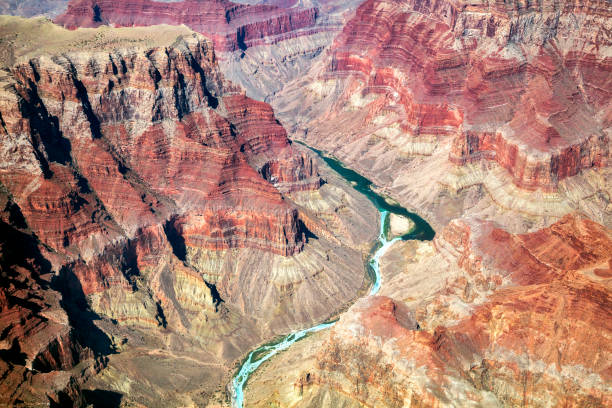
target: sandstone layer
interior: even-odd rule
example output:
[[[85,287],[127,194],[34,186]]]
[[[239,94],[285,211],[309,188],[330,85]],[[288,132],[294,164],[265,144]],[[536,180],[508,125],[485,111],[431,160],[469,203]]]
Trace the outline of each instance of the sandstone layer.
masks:
[[[494,406],[609,406],[612,396],[610,385],[610,305],[612,289],[609,277],[612,248],[612,236],[609,230],[581,216],[569,215],[548,228],[527,234],[510,234],[489,222],[475,219],[454,221],[431,243],[406,242],[397,244],[383,260],[383,288],[380,296],[362,299],[345,314],[331,332],[308,338],[297,349],[265,364],[250,382],[246,396],[247,406],[264,406],[275,403],[279,406]],[[280,368],[290,363],[294,364],[282,377]]]
[[[244,1],[240,2],[201,0],[173,1],[137,0],[126,2],[83,0],[71,0],[64,8],[64,12],[54,20],[67,28],[86,27],[96,27],[101,25],[122,26],[148,26],[158,24],[186,25],[192,29],[207,36],[213,40],[222,69],[227,78],[242,85],[250,96],[263,101],[278,91],[288,82],[307,70],[313,62],[341,30],[345,22],[362,0],[340,1]]]
[[[67,398],[78,406],[102,398],[147,402],[147,406],[203,404],[226,396],[212,394],[222,389],[231,365],[256,344],[303,325],[321,321],[349,303],[367,282],[362,258],[376,232],[374,207],[346,184],[322,171],[328,183],[322,186],[318,159],[290,143],[268,104],[250,99],[220,74],[212,42],[185,27],[109,28],[65,30],[44,19],[0,18],[3,60],[0,101],[1,147],[0,181],[9,200],[23,218],[23,230],[32,236],[32,251],[39,251],[43,266],[32,264],[12,273],[28,289],[15,296],[12,289],[4,296],[39,300],[3,306],[3,341],[13,357],[0,385],[11,404],[19,401],[33,375],[43,370],[58,381],[41,379],[32,401]],[[197,368],[184,371],[180,388],[164,380],[166,367],[180,367],[184,359]],[[55,275],[52,287],[36,279],[37,274]],[[109,365],[99,376],[90,377],[104,365]],[[155,365],[161,357],[167,366]],[[20,262],[36,255],[27,253]],[[43,308],[35,305],[48,298]]]
[[[329,152],[376,183],[377,189],[424,216],[438,232],[433,243],[397,242],[382,260],[382,296],[359,299],[330,331],[313,334],[262,366],[248,382],[246,406],[610,406],[612,225],[610,137],[612,78],[610,25],[612,10],[608,1],[466,1],[462,0],[244,1],[71,0],[57,22],[73,31],[61,29],[47,21],[0,18],[2,65],[0,73],[0,208],[2,287],[0,292],[1,403],[99,404],[161,406],[228,405],[226,388],[233,365],[258,343],[338,314],[365,290],[364,258],[377,231],[375,209],[302,147],[292,145],[269,105],[246,96],[270,101],[292,137]],[[29,1],[9,8],[28,15]],[[59,2],[46,2],[51,17]]]
[[[178,2],[165,2],[146,0],[133,0],[121,2],[106,0],[79,0],[70,2],[65,13],[54,21],[68,28],[87,27],[95,27],[105,24],[123,27],[128,26],[147,26],[159,24],[187,25],[196,32],[207,33],[213,39],[216,49],[227,51],[245,50],[250,46],[297,36],[314,25],[318,12],[317,8],[281,7],[266,4],[254,5],[242,5],[223,0],[189,0]]]
[[[327,51],[304,76],[289,84],[270,101],[294,137],[335,155],[376,182],[404,204],[424,211],[439,228],[466,211],[478,215],[485,213],[517,232],[545,226],[574,210],[586,211],[592,219],[610,226],[610,96],[612,92],[609,23],[612,11],[608,2],[489,2],[394,0],[370,0],[363,3]],[[416,180],[410,174],[429,174],[427,182]],[[506,212],[513,212],[514,223],[504,219]]]
[[[78,381],[96,373],[104,363],[102,355],[104,344],[93,343],[86,322],[80,331],[73,326],[75,316],[63,300],[61,291],[52,273],[49,261],[43,256],[37,238],[28,227],[18,207],[4,187],[0,186],[0,278],[0,356],[1,385],[3,392],[0,398],[0,405],[8,406],[18,401],[29,406],[41,403],[58,404],[81,404],[85,402]]]

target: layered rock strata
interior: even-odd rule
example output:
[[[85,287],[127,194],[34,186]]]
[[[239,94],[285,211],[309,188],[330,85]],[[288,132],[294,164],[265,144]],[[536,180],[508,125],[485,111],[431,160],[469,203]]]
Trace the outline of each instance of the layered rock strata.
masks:
[[[3,56],[2,89],[0,96],[1,152],[0,180],[47,264],[47,274],[55,273],[52,289],[28,283],[50,305],[15,308],[10,300],[1,315],[7,318],[5,350],[20,346],[26,356],[5,368],[1,386],[12,404],[22,398],[19,390],[35,372],[61,373],[55,386],[43,381],[33,401],[42,401],[46,392],[57,401],[60,390],[77,406],[102,398],[149,401],[148,405],[207,403],[221,386],[233,362],[256,344],[304,324],[324,319],[352,300],[366,282],[361,255],[377,230],[360,218],[353,220],[349,214],[375,212],[365,198],[353,199],[350,186],[321,185],[317,162],[305,149],[292,146],[269,105],[251,99],[221,76],[211,42],[185,27],[62,29],[45,19],[1,18]],[[163,381],[162,368],[154,363],[161,356],[173,367],[188,356],[198,369],[186,372],[182,392]],[[105,374],[88,379],[91,375],[72,376],[72,368],[88,374],[83,365],[94,357],[108,365]],[[113,376],[123,363],[131,367],[130,378],[139,378],[140,385],[128,390],[133,379]],[[353,203],[340,216],[333,211],[349,199]],[[24,282],[37,271],[13,274]],[[37,318],[49,306],[57,316]],[[32,334],[32,344],[23,341],[20,336]],[[306,223],[318,229],[320,237],[307,228]],[[11,330],[13,317],[22,322]]]
[[[55,284],[49,263],[38,248],[39,242],[28,228],[23,216],[4,187],[0,185],[0,276],[1,283],[0,288],[0,374],[3,393],[0,397],[0,404],[8,406],[17,401],[30,405],[41,402],[72,404],[80,404],[83,399],[80,393],[80,385],[88,375],[94,375],[104,361],[95,359],[94,351],[86,346],[86,339],[72,326],[70,317],[62,306],[62,296]]]
[[[608,406],[612,397],[609,387],[610,286],[608,274],[612,242],[609,230],[581,216],[570,215],[548,228],[529,234],[510,234],[490,223],[475,219],[454,221],[431,243],[410,242],[398,244],[382,259],[383,283],[382,296],[359,300],[329,333],[317,335],[296,350],[297,355],[288,353],[271,362],[252,378],[246,397],[247,405],[311,406],[315,404],[330,406],[449,406],[457,404],[475,406]],[[290,359],[295,366],[288,371],[289,380],[278,375],[278,367],[288,364]]]
[[[611,11],[608,3],[595,1],[579,5],[574,2],[524,2],[400,1],[372,0],[363,3],[327,52],[304,77],[296,80],[271,100],[283,121],[293,130],[294,136],[334,154],[390,190],[405,203],[422,208],[443,199],[447,208],[461,206],[466,200],[475,205],[473,195],[450,200],[444,196],[466,193],[462,185],[455,191],[444,188],[435,196],[424,197],[423,189],[409,189],[407,173],[432,171],[428,165],[433,161],[452,177],[434,174],[428,190],[441,189],[436,184],[462,184],[461,179],[472,178],[467,187],[478,186],[487,190],[490,204],[540,217],[541,213],[525,204],[506,205],[503,201],[521,201],[521,194],[508,191],[501,198],[495,191],[500,183],[511,183],[517,190],[542,194],[544,198],[538,207],[545,207],[547,202],[561,202],[552,212],[557,219],[570,211],[589,207],[590,215],[600,221],[609,211],[609,186],[580,189],[575,185],[589,185],[589,181],[571,181],[575,175],[591,178],[608,172],[610,157],[610,38],[606,33]],[[442,225],[461,212],[445,216],[432,208],[430,217]],[[594,195],[602,197],[596,209],[585,202]]]
[[[275,123],[270,106],[247,99],[231,86],[224,86],[215,66],[211,43],[187,37],[172,48],[153,48],[139,52],[119,51],[37,57],[11,67],[17,105],[5,105],[3,120],[7,138],[19,140],[33,134],[33,147],[21,152],[31,163],[28,169],[5,168],[3,179],[42,241],[56,250],[73,249],[83,254],[95,252],[125,233],[130,238],[138,230],[164,219],[169,220],[167,230],[183,233],[186,241],[212,249],[248,246],[271,250],[286,255],[299,251],[302,244],[296,210],[285,203],[273,183],[281,185],[288,191],[319,186],[315,168],[305,154],[295,154],[281,126]],[[28,171],[35,171],[41,185],[29,192],[21,181]],[[6,158],[18,148],[15,141],[4,145]],[[71,229],[76,231],[71,237],[66,233]],[[61,217],[48,215],[59,212]],[[36,204],[43,199],[46,205]]]
[[[262,100],[280,90],[284,84],[297,77],[309,68],[313,61],[340,31],[347,18],[362,0],[341,1],[272,1],[237,2],[200,0],[180,1],[139,1],[122,2],[83,0],[73,0],[68,5],[64,13],[56,18],[57,23],[69,28],[84,27],[96,27],[101,25],[124,26],[145,26],[159,24],[184,24],[212,39],[224,73],[229,79],[242,85],[249,96]]]
[[[65,13],[54,21],[68,28],[85,27],[96,27],[103,24],[118,26],[147,26],[159,24],[185,24],[196,32],[207,33],[212,37],[216,49],[226,51],[246,50],[250,46],[282,40],[300,35],[300,31],[306,31],[314,26],[318,11],[317,8],[281,7],[274,5],[245,5],[233,3],[229,1],[193,0],[178,2],[165,2],[145,0],[137,0],[122,2],[117,2],[102,0],[79,0],[70,2]]]

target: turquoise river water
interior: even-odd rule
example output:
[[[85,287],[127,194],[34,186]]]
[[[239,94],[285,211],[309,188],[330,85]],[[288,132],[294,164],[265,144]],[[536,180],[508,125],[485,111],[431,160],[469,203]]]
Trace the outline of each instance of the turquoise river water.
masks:
[[[368,297],[377,294],[380,290],[382,281],[380,272],[379,261],[393,243],[399,240],[432,240],[435,234],[433,230],[427,222],[417,215],[375,192],[372,188],[372,182],[352,170],[345,167],[342,163],[335,159],[327,156],[322,152],[313,148],[309,147],[321,157],[329,166],[346,180],[358,191],[366,196],[378,209],[380,217],[380,230],[373,254],[369,259],[369,274],[373,282]],[[326,329],[334,325],[336,321],[329,321],[301,330],[289,334],[274,342],[262,346],[250,352],[231,382],[232,404],[234,408],[243,408],[244,402],[244,387],[249,377],[264,362],[279,352],[288,349],[291,345],[309,334]],[[390,212],[399,215],[412,219],[415,226],[410,232],[400,237],[396,237],[390,240],[386,239]]]

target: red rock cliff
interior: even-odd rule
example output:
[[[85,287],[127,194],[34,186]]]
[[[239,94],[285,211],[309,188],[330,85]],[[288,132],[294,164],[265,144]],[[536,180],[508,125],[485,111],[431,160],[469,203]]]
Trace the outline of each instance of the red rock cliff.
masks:
[[[612,44],[605,28],[612,14],[607,1],[469,2],[458,0],[368,0],[362,4],[333,44],[327,70],[322,79],[351,78],[362,85],[353,85],[363,98],[369,95],[386,95],[386,101],[368,104],[364,121],[393,112],[399,114],[401,129],[412,136],[429,135],[454,138],[450,160],[458,164],[485,159],[496,161],[509,172],[517,185],[523,188],[553,190],[559,180],[577,174],[581,169],[608,166],[610,154],[610,111],[612,61],[607,51]],[[348,96],[351,86],[346,86]]]
[[[609,281],[612,244],[609,229],[577,215],[569,215],[550,227],[528,234],[510,234],[485,221],[467,220],[453,222],[436,238],[438,251],[449,251],[450,257],[466,274],[462,285],[454,286],[449,272],[443,289],[418,303],[416,311],[417,326],[411,312],[402,301],[381,297],[368,297],[357,302],[340,320],[327,336],[306,379],[302,377],[296,383],[298,406],[305,406],[323,396],[388,407],[402,406],[408,402],[417,406],[437,406],[444,401],[461,401],[461,405],[504,406],[608,406],[612,397],[607,386],[610,380],[609,353],[611,290]],[[459,319],[448,310],[458,311],[457,304],[465,304],[464,317]],[[409,299],[419,295],[406,286],[401,293]],[[482,297],[465,295],[481,290],[491,295]],[[487,277],[494,277],[494,285],[484,283]],[[407,274],[418,273],[412,264]]]
[[[132,0],[120,2],[109,0],[74,0],[69,4],[65,13],[56,18],[56,22],[68,28],[85,27],[96,27],[102,24],[127,27],[132,26],[146,26],[160,24],[186,25],[195,31],[209,35],[213,40],[217,50],[230,51],[243,50],[251,46],[266,43],[270,43],[300,35],[300,30],[312,28],[315,23],[318,11],[315,7],[306,9],[297,7],[285,8],[272,5],[248,5],[238,4],[225,0],[189,0],[178,2],[159,2],[148,0]]]
[[[0,209],[7,208],[0,218],[1,239],[0,352],[2,356],[0,390],[6,391],[0,403],[13,404],[20,400],[33,404],[49,399],[61,405],[83,406],[88,402],[79,389],[87,377],[108,361],[106,356],[119,346],[113,336],[140,341],[150,329],[154,338],[170,332],[192,340],[196,350],[206,350],[208,342],[227,349],[218,359],[220,366],[259,339],[249,317],[222,308],[217,289],[189,266],[188,250],[208,252],[246,247],[283,256],[298,254],[304,246],[306,232],[296,207],[280,193],[319,188],[320,181],[316,166],[305,150],[293,147],[269,105],[249,99],[220,74],[211,42],[184,27],[168,27],[70,32],[43,20],[4,19],[1,30],[10,30],[13,24],[37,31],[37,39],[45,29],[55,34],[60,46],[36,49],[32,55],[25,49],[10,49],[10,59],[3,61],[0,98]]]
[[[37,239],[28,228],[18,206],[13,202],[4,186],[0,185],[0,301],[0,405],[11,406],[19,400],[26,405],[34,405],[41,401],[50,401],[78,406],[82,403],[79,388],[83,378],[95,373],[103,359],[96,362],[93,358],[96,353],[90,348],[87,336],[80,330],[72,326],[72,312],[62,306],[62,294],[58,289],[52,273],[49,262],[39,248]],[[80,363],[80,369],[74,368]]]
[[[273,184],[280,184],[286,191],[318,186],[316,170],[308,159],[294,151],[268,105],[248,99],[222,80],[216,68],[211,43],[192,39],[177,43],[174,48],[152,49],[138,53],[120,53],[42,57],[12,68],[19,104],[5,107],[2,111],[7,137],[33,137],[33,148],[24,154],[31,167],[4,171],[1,177],[20,205],[28,222],[43,242],[59,251],[90,256],[122,236],[131,236],[140,228],[172,218],[178,230],[190,232],[200,237],[189,242],[211,249],[252,246],[287,255],[300,250],[302,243],[296,209],[287,204]],[[36,186],[24,183],[35,176]],[[200,231],[194,225],[207,226]]]

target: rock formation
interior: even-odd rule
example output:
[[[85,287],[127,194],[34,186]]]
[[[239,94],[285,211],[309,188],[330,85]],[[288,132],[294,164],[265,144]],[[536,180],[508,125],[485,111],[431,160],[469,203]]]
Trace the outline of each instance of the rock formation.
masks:
[[[306,3],[291,1],[267,1],[241,2],[202,0],[172,1],[151,0],[122,2],[85,0],[72,0],[67,6],[63,14],[55,18],[56,22],[68,28],[85,27],[96,27],[101,25],[124,26],[145,26],[159,24],[183,24],[212,39],[224,73],[228,79],[241,84],[250,96],[262,100],[279,90],[288,82],[307,70],[315,57],[330,44],[360,0],[342,1],[310,1]]]
[[[27,226],[24,217],[3,186],[0,192],[0,205],[3,210],[0,216],[0,309],[0,326],[2,330],[0,338],[0,365],[2,392],[0,404],[8,406],[19,400],[28,406],[43,402],[70,404],[83,402],[77,380],[96,372],[105,360],[97,360],[100,349],[88,348],[90,338],[83,332],[72,327],[70,309],[62,306],[62,297],[52,273],[49,261],[45,259],[39,248],[39,243]]]
[[[117,26],[144,26],[160,24],[185,24],[195,31],[210,35],[218,51],[246,50],[250,46],[276,41],[300,35],[300,31],[306,31],[314,25],[318,12],[316,8],[285,8],[272,5],[241,5],[229,1],[207,0],[188,0],[180,2],[165,2],[146,0],[137,0],[122,2],[116,2],[108,0],[82,0],[70,2],[65,13],[57,18],[56,22],[68,28],[85,27],[95,27],[105,24]]]
[[[0,245],[0,404],[180,406],[227,406],[231,370],[256,344],[341,314],[332,330],[312,334],[263,364],[246,385],[246,406],[569,406],[610,407],[612,220],[611,111],[612,71],[609,1],[369,0],[168,0],[56,0],[37,4],[49,20],[0,17]],[[377,210],[305,148],[289,141],[284,124],[292,137],[329,153],[373,181],[377,190],[421,214],[437,231],[434,242],[396,242],[381,260],[381,296],[363,298],[347,308],[369,285],[363,265],[377,231]],[[35,15],[31,2],[0,2],[0,13]],[[391,235],[401,234],[411,225],[392,219]]]
[[[538,217],[554,217],[539,225],[543,226],[573,210],[586,210],[601,223],[609,216],[609,184],[600,178],[608,174],[610,155],[610,41],[606,28],[612,12],[606,1],[523,2],[405,1],[369,0],[361,5],[325,55],[310,70],[308,74],[289,85],[271,101],[282,119],[301,140],[332,153],[372,178],[407,204],[423,209],[441,226],[461,213],[460,207],[498,205],[497,213],[509,210],[530,215],[530,224]],[[410,187],[408,175],[416,171],[432,173],[427,189]],[[527,199],[536,190],[538,205],[532,206]],[[444,211],[434,207],[431,201],[443,201]],[[432,161],[445,172],[433,174]],[[585,204],[594,195],[602,198],[596,203]],[[448,194],[461,196],[449,200]],[[492,216],[500,222],[502,214]]]
[[[431,243],[400,243],[383,261],[383,294],[394,297],[368,297],[356,303],[330,332],[311,339],[298,350],[300,363],[289,371],[290,380],[281,382],[276,378],[279,368],[295,356],[283,356],[267,365],[251,381],[247,395],[248,406],[263,406],[274,401],[281,406],[343,405],[430,406],[453,404],[481,406],[586,406],[603,407],[609,405],[610,307],[612,289],[607,276],[612,248],[610,231],[591,221],[575,215],[569,215],[548,228],[527,234],[510,234],[488,222],[475,219],[454,221]],[[274,395],[274,388],[283,391]]]
[[[69,398],[77,405],[91,402],[100,390],[79,391],[102,364],[109,376],[125,356],[144,353],[146,361],[131,374],[152,388],[131,391],[131,399],[148,398],[153,407],[161,395],[205,403],[220,386],[232,363],[255,344],[304,323],[324,319],[355,297],[366,282],[361,253],[377,231],[366,219],[352,218],[353,211],[375,212],[365,198],[352,198],[350,187],[321,186],[317,162],[304,148],[292,146],[269,105],[251,99],[220,75],[212,42],[184,27],[62,29],[45,19],[0,18],[4,54],[0,100],[1,142],[0,181],[12,208],[22,217],[22,227],[6,222],[9,235],[29,234],[32,250],[42,255],[27,264],[30,254],[7,259],[6,270],[20,285],[3,294],[3,348],[11,356],[0,387],[9,391],[7,403],[15,403],[28,391],[34,400]],[[161,354],[173,365],[193,352],[199,375],[211,375],[203,385],[189,377],[189,393],[166,390],[153,361]],[[58,374],[57,386],[40,386],[42,394],[26,390],[32,375],[41,372]],[[94,386],[108,390],[108,384],[98,379]],[[319,239],[306,227],[307,223],[321,234]],[[80,367],[80,375],[70,374],[74,366]],[[334,212],[345,201],[344,213]],[[84,371],[82,360],[94,368]]]

